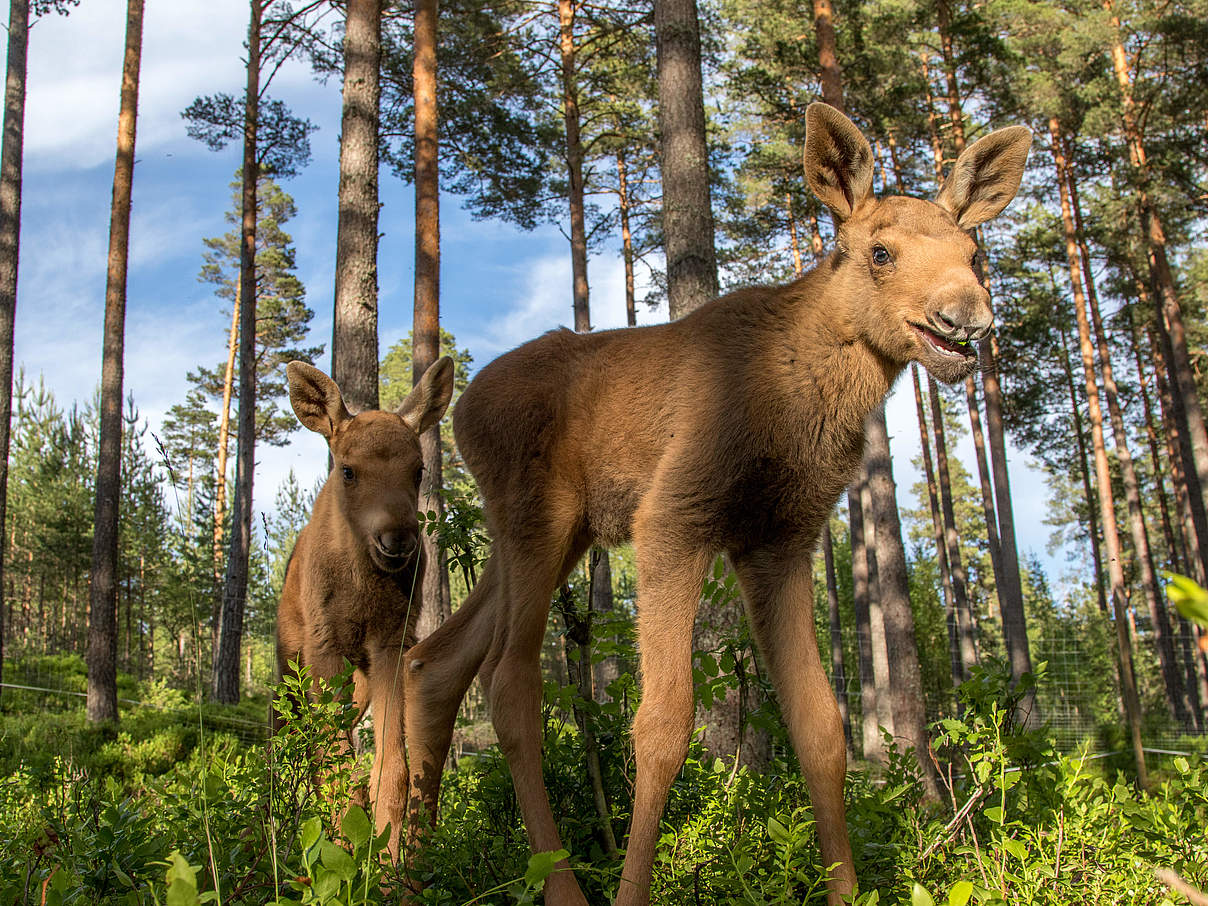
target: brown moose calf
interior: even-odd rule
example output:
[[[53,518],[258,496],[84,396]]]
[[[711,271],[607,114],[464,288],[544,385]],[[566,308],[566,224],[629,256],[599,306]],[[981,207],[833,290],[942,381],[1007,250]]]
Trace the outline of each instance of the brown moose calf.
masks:
[[[418,489],[423,470],[419,436],[441,420],[453,390],[453,360],[444,356],[432,365],[396,413],[374,410],[351,416],[334,381],[313,366],[292,361],[287,368],[291,404],[301,424],[327,438],[334,466],[293,549],[278,610],[277,649],[279,670],[285,671],[291,661],[310,668],[315,678],[330,679],[341,671],[345,658],[356,667],[354,695],[361,713],[372,704],[376,743],[370,786],[378,831],[391,824],[389,851],[396,860],[408,785],[404,754],[402,655],[414,641],[424,563],[417,516]]]

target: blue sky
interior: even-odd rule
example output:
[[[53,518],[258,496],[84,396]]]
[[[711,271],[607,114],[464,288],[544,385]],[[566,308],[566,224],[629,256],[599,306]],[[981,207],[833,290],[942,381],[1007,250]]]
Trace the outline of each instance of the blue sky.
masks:
[[[155,431],[168,408],[184,399],[188,370],[223,360],[227,319],[209,287],[197,281],[204,238],[225,233],[230,181],[239,161],[236,147],[215,154],[186,136],[180,112],[196,95],[241,90],[247,0],[148,0],[145,23],[127,310],[126,386]],[[30,40],[21,255],[16,332],[16,360],[33,379],[40,374],[62,403],[90,398],[99,380],[107,236],[125,12],[123,0],[85,0],[66,18],[51,16],[35,24]],[[480,364],[546,330],[572,321],[569,247],[556,227],[526,234],[499,222],[476,222],[461,210],[457,197],[442,198],[442,322]],[[338,83],[319,84],[303,65],[289,65],[278,74],[270,92],[321,127],[312,137],[313,160],[300,176],[283,184],[297,202],[298,216],[285,227],[296,241],[298,268],[314,312],[312,342],[330,343],[340,101]],[[411,323],[413,242],[411,191],[383,169],[380,233],[380,341],[382,350],[406,335]],[[1026,455],[1012,449],[1012,476],[1020,547],[1040,554],[1055,582],[1068,568],[1064,553],[1047,556],[1046,491],[1041,474],[1026,466]],[[322,439],[300,429],[289,446],[258,451],[256,509],[270,509],[276,489],[291,467],[306,486],[325,471],[326,453]],[[904,504],[916,475],[909,462],[920,451],[912,391],[906,378],[891,397],[889,416],[899,494]],[[607,248],[589,262],[593,323],[598,328],[624,324],[624,291],[619,249]],[[639,310],[641,324],[666,319],[666,311]],[[967,439],[956,453],[973,470],[972,446]]]

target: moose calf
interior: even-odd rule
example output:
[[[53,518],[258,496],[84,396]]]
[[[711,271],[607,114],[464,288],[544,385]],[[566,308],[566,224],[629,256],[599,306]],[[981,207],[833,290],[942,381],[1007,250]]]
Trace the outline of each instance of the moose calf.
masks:
[[[819,656],[814,632],[812,558],[822,525],[861,461],[865,420],[909,362],[918,362],[944,382],[960,381],[977,367],[976,346],[993,326],[989,298],[973,269],[978,247],[966,231],[1000,213],[1018,190],[1031,137],[1024,126],[994,131],[965,150],[934,202],[904,197],[874,198],[872,148],[852,123],[831,107],[813,103],[806,112],[805,174],[811,188],[835,216],[836,250],[793,284],[734,292],[668,324],[588,334],[553,331],[485,365],[464,393],[453,416],[457,443],[482,492],[494,549],[477,585],[459,612],[407,654],[407,728],[413,787],[433,810],[459,701],[476,672],[482,677],[533,850],[558,850],[561,842],[542,779],[540,654],[552,593],[591,544],[633,543],[638,571],[638,639],[643,692],[633,727],[636,769],[635,803],[617,905],[642,906],[649,901],[654,850],[669,787],[683,762],[693,727],[692,630],[704,579],[716,555],[725,553],[738,577],[753,633],[773,681],[812,799],[824,865],[837,866],[827,882],[832,905],[851,893],[855,878],[844,813],[845,751],[838,709]],[[546,904],[582,906],[586,901],[566,863],[546,881]]]
[[[432,365],[396,412],[370,410],[351,416],[334,381],[313,366],[294,361],[287,368],[291,404],[301,424],[327,438],[334,466],[315,501],[311,518],[298,537],[287,569],[277,620],[278,669],[284,671],[291,660],[310,668],[314,677],[330,679],[342,670],[345,658],[355,666],[354,696],[361,713],[372,704],[376,745],[370,784],[379,832],[390,822],[389,853],[397,859],[408,785],[404,754],[402,655],[413,642],[424,563],[417,516],[418,489],[423,470],[419,436],[440,421],[454,389],[452,359],[444,356]]]

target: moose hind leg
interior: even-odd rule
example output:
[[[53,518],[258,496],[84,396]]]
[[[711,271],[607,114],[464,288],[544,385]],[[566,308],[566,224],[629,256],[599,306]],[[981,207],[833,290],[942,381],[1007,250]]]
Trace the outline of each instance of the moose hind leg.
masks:
[[[443,768],[447,758],[459,707],[491,643],[497,614],[502,608],[502,591],[496,556],[492,555],[466,601],[445,623],[406,653],[404,663],[406,682],[406,734],[411,790],[409,840],[415,841],[424,824],[435,824]]]
[[[814,629],[812,555],[807,545],[786,545],[780,549],[759,551],[734,558],[733,564],[743,592],[752,631],[773,680],[792,742],[809,788],[824,866],[836,865],[827,880],[829,905],[836,906],[852,893],[855,880],[843,798],[846,763],[845,743],[838,707],[819,656]]]

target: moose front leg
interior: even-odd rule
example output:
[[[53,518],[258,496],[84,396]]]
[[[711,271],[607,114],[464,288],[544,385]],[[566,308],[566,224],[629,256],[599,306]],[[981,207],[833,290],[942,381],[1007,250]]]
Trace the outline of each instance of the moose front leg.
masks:
[[[819,656],[814,629],[812,556],[808,546],[792,544],[731,557],[741,585],[753,634],[772,678],[789,732],[810,792],[824,866],[836,865],[827,879],[829,905],[837,906],[852,893],[855,879],[843,799],[846,764],[845,741],[838,707]]]

